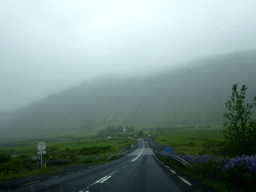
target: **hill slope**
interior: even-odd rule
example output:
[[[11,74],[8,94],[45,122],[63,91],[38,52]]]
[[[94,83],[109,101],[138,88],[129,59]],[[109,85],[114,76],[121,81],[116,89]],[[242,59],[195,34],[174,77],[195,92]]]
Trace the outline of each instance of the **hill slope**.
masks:
[[[114,78],[109,77],[82,83],[76,87],[61,92],[17,111],[7,118],[1,123],[3,128],[1,132],[7,137],[14,136],[32,137],[39,136],[87,135],[92,131],[98,130],[107,126],[125,126],[133,125],[137,128],[162,126],[167,127],[201,125],[222,125],[224,122],[223,113],[226,111],[224,103],[229,100],[232,92],[232,85],[237,83],[239,91],[244,83],[247,87],[246,98],[250,103],[256,93],[256,56],[255,52],[242,52],[223,55],[197,61],[190,67],[181,68],[174,71],[168,71],[151,77],[134,79]]]

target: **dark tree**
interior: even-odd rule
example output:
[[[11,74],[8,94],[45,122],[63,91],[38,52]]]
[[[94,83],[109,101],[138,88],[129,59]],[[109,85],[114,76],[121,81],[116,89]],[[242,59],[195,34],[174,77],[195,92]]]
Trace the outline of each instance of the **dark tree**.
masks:
[[[8,162],[10,160],[11,156],[7,154],[3,153],[0,153],[0,163]]]
[[[128,132],[134,132],[134,126],[126,126],[126,132],[130,133]]]
[[[105,135],[106,133],[106,131],[102,129],[102,131],[101,129],[99,135]]]
[[[109,125],[106,129],[106,133],[109,134],[110,134],[111,130],[110,126]]]
[[[115,129],[113,125],[110,130],[110,133],[114,133],[115,131]]]
[[[127,133],[130,132],[130,127],[128,126],[126,126],[126,131]]]
[[[244,104],[245,94],[246,89],[247,89],[245,85],[243,85],[239,95],[237,91],[237,84],[234,84],[232,90],[233,90],[231,98],[231,101],[227,101],[225,104],[230,113],[224,113],[224,117],[231,121],[223,124],[228,127],[224,132],[224,137],[228,140],[230,153],[233,155],[240,155],[244,154],[248,155],[255,154],[256,144],[256,121],[250,118],[252,108],[256,105],[256,96],[254,97],[254,101],[251,105],[250,103]]]
[[[139,136],[143,136],[143,131],[140,131],[139,134]]]
[[[124,127],[120,126],[117,128],[117,132],[123,132],[123,128]]]

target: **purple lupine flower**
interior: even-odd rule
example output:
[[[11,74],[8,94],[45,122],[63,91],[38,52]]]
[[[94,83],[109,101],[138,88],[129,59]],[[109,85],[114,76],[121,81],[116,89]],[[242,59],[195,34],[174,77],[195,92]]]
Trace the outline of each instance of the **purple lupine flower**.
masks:
[[[248,166],[247,169],[249,172],[254,172],[256,170],[250,166]]]
[[[228,157],[208,155],[202,155],[204,156],[199,155],[197,156],[185,154],[177,154],[173,152],[163,152],[159,153],[160,156],[164,156],[171,157],[170,155],[176,155],[179,157],[184,159],[190,163],[193,163],[193,167],[195,167],[203,169],[205,164],[213,163],[212,162],[213,158],[216,165],[212,164],[212,168],[216,167],[218,170],[223,171],[231,170],[235,168],[239,169],[244,170],[245,167],[249,174],[250,173],[256,173],[256,155],[252,156],[247,156],[244,154],[233,159],[228,158]],[[164,145],[157,144],[157,146],[165,147],[164,146]],[[152,145],[156,144],[151,140],[150,140],[152,144]]]

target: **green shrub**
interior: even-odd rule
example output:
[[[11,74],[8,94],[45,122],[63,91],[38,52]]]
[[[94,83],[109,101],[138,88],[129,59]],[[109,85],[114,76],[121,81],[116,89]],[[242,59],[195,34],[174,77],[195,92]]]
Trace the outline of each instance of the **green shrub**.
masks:
[[[7,154],[3,153],[0,153],[0,163],[8,162],[10,160],[11,156]]]
[[[48,166],[57,166],[68,165],[72,163],[69,161],[63,161],[59,160],[59,161],[48,162],[47,165]]]
[[[85,159],[80,162],[83,164],[92,163],[94,161],[89,159]]]
[[[187,145],[189,146],[193,146],[191,147],[196,146],[196,143],[192,142],[191,142]]]
[[[12,159],[11,160],[11,161],[3,163],[0,164],[0,172],[8,172],[17,173],[23,170],[32,170],[32,164],[31,166],[29,162],[27,158],[27,160],[25,160],[21,157],[17,157]]]
[[[97,147],[85,148],[79,149],[78,153],[81,155],[91,155],[104,153],[112,151],[112,146],[99,146]]]

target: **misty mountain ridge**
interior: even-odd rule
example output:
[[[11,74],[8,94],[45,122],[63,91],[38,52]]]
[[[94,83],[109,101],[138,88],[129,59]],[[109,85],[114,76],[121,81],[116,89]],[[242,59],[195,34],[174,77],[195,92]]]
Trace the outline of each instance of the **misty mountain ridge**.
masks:
[[[237,83],[239,92],[243,84],[248,88],[246,92],[246,101],[251,102],[256,93],[256,55],[254,50],[249,52],[238,52],[205,58],[183,67],[174,70],[157,73],[151,76],[140,78],[139,77],[131,79],[122,77],[106,77],[84,82],[76,86],[50,96],[40,101],[18,110],[3,118],[0,117],[2,136],[9,137],[46,137],[71,136],[85,136],[92,132],[98,131],[108,126],[127,126],[134,125],[135,129],[142,128],[167,127],[211,125],[222,125],[225,120],[223,116],[223,112],[228,112],[225,107],[225,103],[230,99],[233,84]],[[254,110],[253,117],[256,118],[256,111]]]

